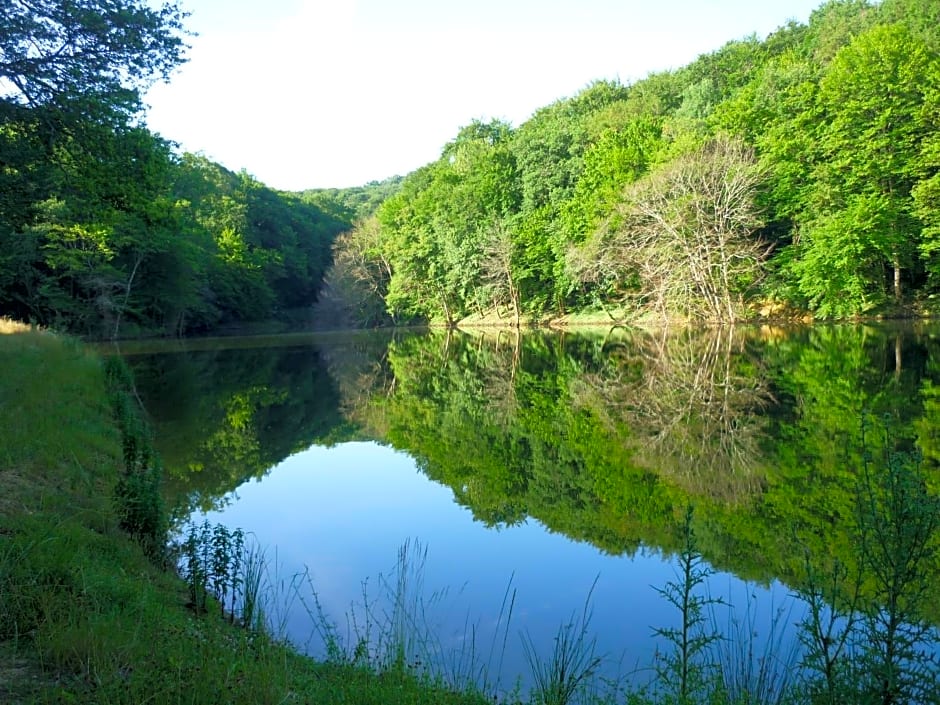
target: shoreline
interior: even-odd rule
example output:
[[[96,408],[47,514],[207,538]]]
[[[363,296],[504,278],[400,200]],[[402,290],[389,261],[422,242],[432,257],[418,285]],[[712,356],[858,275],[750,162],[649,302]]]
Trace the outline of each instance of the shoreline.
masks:
[[[7,367],[0,381],[0,424],[5,432],[0,440],[0,479],[5,491],[0,497],[0,701],[12,704],[67,702],[75,704],[169,702],[245,704],[296,702],[369,702],[480,705],[489,701],[480,693],[458,693],[407,668],[378,674],[350,662],[345,664],[318,662],[271,635],[231,624],[218,604],[210,604],[205,615],[188,608],[187,584],[165,561],[148,557],[145,545],[120,527],[127,522],[127,508],[121,504],[120,484],[129,444],[122,439],[122,422],[109,399],[108,366],[86,343],[0,318],[0,350]]]

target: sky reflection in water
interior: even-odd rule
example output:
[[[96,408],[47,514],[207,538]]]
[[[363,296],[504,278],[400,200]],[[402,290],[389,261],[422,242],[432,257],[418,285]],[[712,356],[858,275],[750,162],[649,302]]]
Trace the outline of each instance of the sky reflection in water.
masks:
[[[372,597],[378,590],[378,575],[392,576],[398,551],[406,541],[416,541],[428,551],[423,571],[423,593],[429,601],[435,592],[448,591],[426,616],[445,646],[457,650],[470,625],[475,626],[477,651],[486,659],[492,651],[493,632],[508,588],[516,591],[501,679],[503,687],[510,687],[518,675],[528,672],[521,635],[528,634],[547,658],[557,627],[581,613],[590,594],[591,631],[597,638],[597,652],[607,657],[606,673],[615,675],[651,665],[657,641],[652,634],[653,627],[675,626],[679,616],[654,589],[675,578],[674,563],[655,552],[640,552],[632,557],[606,555],[593,546],[548,531],[532,518],[521,525],[492,529],[474,520],[470,511],[454,503],[451,490],[426,478],[409,455],[375,443],[354,442],[328,448],[315,446],[285,460],[261,480],[241,485],[222,512],[209,514],[207,519],[251,532],[277,561],[279,578],[288,578],[308,567],[322,606],[343,629],[351,602],[361,601],[364,580]],[[746,584],[726,574],[716,574],[707,583],[712,594],[741,605],[754,593],[758,625],[768,624],[772,613],[787,602],[787,588],[777,584],[769,590]],[[323,652],[305,608],[296,602],[288,614],[287,634],[292,642],[315,653]],[[715,617],[726,626],[728,612],[719,607]]]

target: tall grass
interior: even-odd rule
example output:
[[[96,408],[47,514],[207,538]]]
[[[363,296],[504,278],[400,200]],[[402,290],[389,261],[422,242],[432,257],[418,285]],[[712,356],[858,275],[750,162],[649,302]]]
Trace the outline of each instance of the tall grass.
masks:
[[[678,626],[652,628],[670,648],[659,652],[648,670],[656,674],[650,683],[606,682],[605,671],[612,664],[596,652],[596,641],[591,631],[591,589],[581,610],[559,626],[551,645],[539,644],[528,634],[518,635],[530,669],[511,690],[500,689],[502,656],[506,651],[516,593],[508,588],[500,611],[501,632],[490,637],[488,654],[478,648],[475,630],[465,627],[460,648],[447,650],[433,615],[446,606],[448,591],[426,593],[423,576],[428,550],[416,542],[406,542],[399,551],[395,569],[387,576],[379,576],[377,592],[364,581],[360,602],[354,603],[339,624],[326,613],[308,572],[303,575],[308,594],[300,596],[330,666],[348,675],[370,673],[387,682],[407,682],[468,698],[537,705],[570,705],[574,703],[648,705],[780,705],[818,703],[925,705],[938,702],[932,656],[902,663],[921,679],[917,688],[888,695],[873,687],[876,662],[864,640],[871,639],[865,619],[884,620],[884,611],[867,613],[859,607],[858,617],[849,618],[825,605],[825,592],[798,593],[781,605],[758,605],[750,587],[739,597],[712,597],[711,571],[697,549],[692,511],[687,512],[684,525],[685,546],[678,556],[676,578],[656,591],[676,610]],[[830,659],[841,674],[854,677],[832,680],[830,690],[820,687],[818,641],[836,640]],[[532,684],[526,693],[518,686],[523,680]],[[900,632],[917,626],[906,624],[898,626]],[[263,581],[262,589],[270,589],[270,581]],[[288,580],[292,592],[299,583]]]
[[[540,646],[528,635],[523,635],[523,647],[531,672],[533,686],[530,696],[531,702],[537,705],[565,705],[576,702],[592,683],[604,659],[596,653],[596,638],[590,634],[591,608],[591,596],[596,585],[596,578],[580,613],[573,614],[570,620],[562,624],[556,632],[550,654],[547,658],[540,654]]]
[[[487,648],[477,641],[477,625],[465,620],[462,634],[445,642],[441,626],[435,619],[436,615],[450,611],[451,591],[447,589],[427,591],[424,582],[427,548],[417,541],[408,540],[400,547],[395,566],[389,575],[378,575],[376,590],[370,590],[368,581],[363,582],[360,600],[351,604],[340,622],[325,610],[315,585],[307,573],[307,591],[300,598],[312,623],[314,633],[328,662],[367,670],[380,674],[411,674],[426,682],[468,695],[493,697],[502,692],[502,659],[505,654],[515,601],[515,591],[509,583],[503,597],[496,623]],[[307,649],[316,648],[312,642],[308,642]]]
[[[6,323],[5,328],[13,333],[0,335],[0,359],[2,366],[0,377],[0,432],[0,520],[40,507],[58,509],[71,514],[86,512],[100,516],[97,497],[111,495],[120,456],[119,436],[110,418],[108,400],[103,392],[100,360],[74,341],[40,331]]]
[[[0,317],[0,335],[9,335],[17,333],[25,333],[33,329],[30,325],[22,322],[13,320],[5,317]]]
[[[716,665],[717,691],[726,702],[746,704],[784,705],[793,699],[803,653],[801,641],[794,627],[801,606],[793,599],[782,605],[770,605],[769,615],[762,619],[755,595],[749,586],[745,586],[744,604],[723,604],[727,614],[723,620],[720,615],[721,606],[711,610],[711,630],[720,637],[709,645],[709,660]]]

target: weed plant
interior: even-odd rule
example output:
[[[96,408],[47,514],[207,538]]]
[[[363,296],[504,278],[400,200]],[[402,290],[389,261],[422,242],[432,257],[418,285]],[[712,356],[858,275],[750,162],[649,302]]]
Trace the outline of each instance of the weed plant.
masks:
[[[836,561],[826,573],[819,571],[808,554],[804,558],[807,580],[796,596],[806,605],[806,612],[798,627],[798,635],[803,647],[801,665],[805,678],[804,688],[810,701],[817,705],[837,705],[847,700],[846,695],[856,689],[860,676],[854,654],[856,626],[860,596],[861,578],[840,561]]]
[[[159,564],[164,560],[167,541],[168,520],[162,497],[162,469],[160,460],[153,448],[148,425],[137,402],[132,375],[123,360],[117,356],[105,360],[105,376],[114,417],[121,436],[124,470],[114,487],[120,526],[138,541],[150,559]]]
[[[760,618],[759,607],[749,586],[745,586],[745,604],[724,603],[711,610],[712,632],[721,636],[708,645],[709,661],[715,665],[717,679],[716,690],[721,700],[729,703],[783,705],[793,700],[802,654],[802,640],[793,633],[794,613],[800,606],[791,601],[779,606],[772,605],[766,621]],[[719,617],[719,611],[726,611],[726,617],[723,623]]]
[[[714,665],[706,659],[710,648],[720,637],[719,633],[709,629],[709,609],[723,603],[717,598],[713,598],[702,592],[706,582],[713,572],[704,562],[698,551],[693,524],[693,509],[688,507],[682,527],[683,547],[679,555],[676,579],[655,590],[680,614],[679,627],[656,627],[653,632],[672,646],[670,651],[657,653],[654,667],[658,681],[656,689],[662,697],[667,697],[679,705],[690,705],[696,701],[695,696],[715,683]]]
[[[824,572],[812,566],[807,556],[808,583],[798,594],[809,607],[800,632],[806,651],[803,665],[806,670],[806,691],[813,703],[860,705],[918,705],[940,702],[939,665],[935,650],[939,632],[923,616],[936,597],[931,566],[936,565],[940,524],[940,498],[929,491],[921,457],[916,451],[900,449],[888,431],[882,438],[871,438],[870,418],[862,419],[864,448],[856,496],[856,566],[852,569],[838,562]],[[890,430],[890,419],[883,425]]]
[[[858,493],[858,513],[860,562],[872,585],[871,599],[859,622],[865,646],[861,654],[868,674],[861,683],[867,697],[881,704],[937,702],[937,658],[924,647],[936,638],[936,629],[923,618],[927,605],[936,598],[928,567],[935,564],[937,552],[937,530],[940,525],[940,499],[928,492],[920,458],[917,454],[893,450],[887,442],[880,461],[876,464],[870,451],[864,453],[861,488]]]
[[[523,635],[523,647],[534,684],[530,696],[533,705],[565,705],[579,701],[581,697],[590,687],[604,659],[596,653],[596,638],[590,634],[591,606],[591,596],[596,582],[596,578],[581,612],[559,627],[554,638],[551,653],[547,659],[541,656],[539,647],[529,635]]]

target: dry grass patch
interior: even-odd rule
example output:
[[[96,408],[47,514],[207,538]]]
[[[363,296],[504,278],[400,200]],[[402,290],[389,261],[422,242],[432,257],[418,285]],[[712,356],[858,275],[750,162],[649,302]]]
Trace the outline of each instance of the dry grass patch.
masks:
[[[27,332],[31,330],[31,326],[27,324],[7,318],[0,317],[0,334],[11,334]]]

